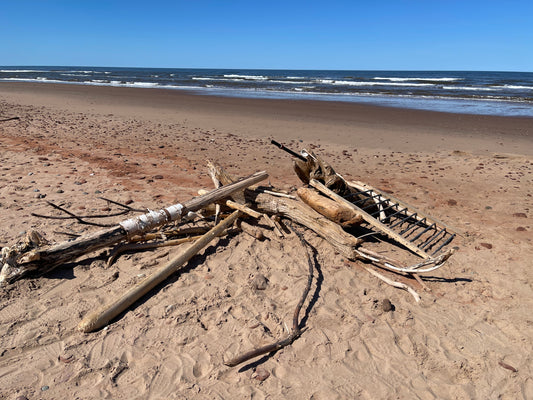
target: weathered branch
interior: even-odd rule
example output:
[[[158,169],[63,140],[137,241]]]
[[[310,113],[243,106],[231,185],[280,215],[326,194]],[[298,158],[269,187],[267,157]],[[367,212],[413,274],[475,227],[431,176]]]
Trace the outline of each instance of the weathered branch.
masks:
[[[402,289],[408,291],[414,298],[416,302],[420,302],[420,297],[416,291],[411,287],[403,283],[395,281],[392,280],[379,273],[373,269],[369,267],[364,267],[367,271],[384,282],[394,287]]]
[[[306,252],[309,270],[307,283],[293,314],[293,319],[292,332],[285,338],[281,340],[250,351],[223,363],[229,367],[233,367],[256,357],[279,350],[293,343],[305,330],[305,328],[299,326],[299,315],[301,310],[310,290],[312,282],[314,268],[312,258],[310,254],[306,243],[300,232],[293,228]]]
[[[353,260],[357,257],[354,249],[360,242],[358,239],[344,231],[339,225],[327,219],[305,204],[300,201],[286,198],[280,198],[264,193],[258,193],[251,191],[246,191],[246,197],[259,211],[271,214],[278,214],[312,230],[332,245],[340,253],[349,259]]]
[[[240,211],[236,211],[227,218],[201,237],[188,248],[177,256],[155,273],[146,278],[119,298],[110,304],[90,314],[83,319],[78,326],[79,330],[87,333],[101,328],[107,324],[143,296],[175,272],[215,238],[232,224],[240,216]]]
[[[0,285],[9,283],[32,271],[47,272],[62,264],[74,260],[84,254],[115,244],[129,237],[141,234],[172,221],[177,220],[191,212],[196,211],[207,205],[225,198],[233,193],[268,178],[268,174],[263,171],[254,174],[242,180],[209,192],[205,195],[194,198],[182,204],[177,204],[158,211],[152,211],[148,213],[122,222],[116,226],[81,236],[74,240],[48,246],[35,248],[27,247],[23,253],[6,251],[6,257],[3,250],[0,259],[0,264],[3,268],[0,272]]]

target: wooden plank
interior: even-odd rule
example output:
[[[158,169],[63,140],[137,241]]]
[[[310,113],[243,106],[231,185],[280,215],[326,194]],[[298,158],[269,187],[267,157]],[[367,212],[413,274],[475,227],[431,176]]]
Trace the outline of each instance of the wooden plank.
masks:
[[[351,208],[365,220],[369,224],[390,238],[396,241],[423,258],[430,258],[430,255],[425,252],[390,228],[347,200],[343,198],[319,182],[313,179],[310,180],[310,185],[331,198]]]
[[[371,190],[374,194],[378,194],[385,198],[389,198],[391,203],[397,203],[399,207],[408,208],[410,213],[405,216],[410,215],[414,218],[420,221],[425,218],[431,223],[435,223],[439,228],[446,228],[447,232],[458,233],[459,235],[458,230],[439,220],[417,209],[411,205],[401,200],[390,194],[373,187],[370,185],[362,182],[356,181],[347,182],[350,186],[354,187],[359,190]]]

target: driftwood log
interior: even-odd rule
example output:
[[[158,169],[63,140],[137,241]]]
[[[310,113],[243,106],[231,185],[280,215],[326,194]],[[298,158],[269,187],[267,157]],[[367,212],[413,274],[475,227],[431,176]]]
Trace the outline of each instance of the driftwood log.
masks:
[[[252,203],[255,209],[268,214],[278,214],[312,230],[331,244],[340,253],[349,259],[353,260],[358,257],[354,249],[360,244],[360,240],[344,231],[341,226],[329,220],[302,202],[301,201],[277,197],[264,193],[258,193],[250,190],[245,192],[246,199]]]
[[[240,215],[240,211],[236,211],[227,218],[221,222],[201,237],[189,247],[153,274],[146,278],[123,295],[111,303],[92,313],[85,317],[78,325],[78,330],[88,333],[103,327],[147,293],[170,276],[221,233],[235,222]]]
[[[359,225],[362,221],[362,217],[353,211],[351,208],[347,207],[320,194],[314,189],[303,187],[297,189],[297,193],[300,199],[316,211],[328,219],[343,226]]]
[[[360,244],[360,240],[344,231],[342,227],[324,217],[301,201],[285,197],[280,197],[267,193],[260,189],[254,190],[248,189],[244,190],[244,200],[252,205],[254,209],[260,212],[270,214],[278,214],[312,230],[331,244],[340,253],[347,258],[352,260],[356,259],[357,255],[354,248]],[[221,166],[210,163],[210,174],[220,181],[221,185],[228,185],[232,183],[234,179],[232,176],[225,172]]]
[[[144,233],[169,222],[177,220],[212,203],[228,197],[232,194],[267,178],[268,174],[264,170],[234,183],[211,191],[204,195],[189,200],[181,204],[177,204],[158,211],[151,211],[145,214],[122,222],[113,227],[104,229],[81,236],[74,240],[52,245],[39,247],[40,244],[29,240],[25,246],[3,247],[0,258],[0,264],[2,268],[0,272],[0,286],[10,283],[33,271],[41,273],[49,272],[59,265],[72,261],[83,255],[102,248],[110,246],[130,237]]]

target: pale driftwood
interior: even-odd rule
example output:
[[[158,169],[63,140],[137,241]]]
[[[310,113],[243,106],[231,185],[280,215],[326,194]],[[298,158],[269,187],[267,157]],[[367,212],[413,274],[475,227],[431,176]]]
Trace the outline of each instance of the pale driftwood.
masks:
[[[255,190],[261,193],[264,193],[269,194],[278,197],[280,197],[292,199],[296,199],[296,197],[292,195],[284,193],[272,191],[270,190],[259,188]]]
[[[409,286],[403,283],[395,281],[392,280],[379,273],[373,269],[369,267],[364,267],[365,269],[366,270],[374,276],[380,279],[384,282],[394,287],[402,289],[408,291],[414,298],[416,302],[419,302],[421,298],[415,290]]]
[[[297,193],[301,200],[325,217],[334,222],[346,226],[356,225],[362,222],[362,217],[354,212],[351,208],[345,206],[320,194],[314,189],[303,187],[297,189]]]
[[[88,315],[79,323],[78,328],[81,332],[91,332],[103,327],[143,296],[178,270],[184,264],[188,261],[222,232],[233,224],[240,215],[240,211],[236,211],[227,218],[218,224],[189,247],[183,252],[170,261],[158,271],[152,275],[146,278],[123,295],[110,304]]]
[[[359,215],[370,225],[377,229],[384,234],[407,248],[423,258],[427,259],[431,257],[425,252],[399,234],[364,211],[360,209],[321,183],[313,179],[311,179],[309,183],[318,190],[339,203],[351,208],[355,213]]]
[[[211,163],[208,159],[208,168],[209,174],[212,180],[214,185],[217,189],[222,185],[216,176],[216,174],[212,173]],[[220,204],[216,203],[215,208],[215,224],[217,224],[219,219],[221,208]]]
[[[152,242],[146,242],[142,243],[134,242],[127,242],[119,244],[113,249],[108,258],[107,265],[108,267],[112,265],[115,260],[122,254],[126,252],[142,251],[156,248],[176,246],[185,243],[192,242],[202,237],[200,236],[191,236],[177,239],[167,240]],[[218,236],[223,236],[229,233],[229,231],[225,230]]]
[[[361,247],[354,250],[358,257],[375,263],[381,267],[400,274],[411,274],[413,275],[431,272],[441,267],[454,252],[453,248],[436,257],[429,258],[410,266],[405,266],[398,261],[368,250]]]
[[[262,217],[264,215],[246,206],[228,199],[225,204],[229,207],[235,210],[238,210],[252,217],[257,219]]]
[[[360,240],[344,231],[340,226],[324,217],[302,202],[294,199],[273,196],[273,195],[255,190],[244,190],[245,199],[242,202],[250,201],[255,208],[262,213],[271,214],[279,214],[291,220],[312,230],[331,244],[340,253],[352,260],[356,259],[356,254],[354,248],[359,245]],[[225,172],[223,168],[218,165],[213,165],[213,172],[218,180],[224,185],[230,184],[235,179]],[[264,219],[273,223],[266,215]]]
[[[116,226],[78,237],[74,240],[48,246],[33,248],[26,247],[24,253],[10,252],[8,248],[4,253],[4,247],[0,261],[2,268],[0,275],[0,285],[4,285],[18,279],[29,272],[38,270],[42,273],[49,272],[59,265],[72,261],[85,254],[112,245],[132,236],[138,235],[186,215],[190,212],[196,211],[207,205],[228,197],[233,193],[266,179],[269,175],[264,171],[254,174],[242,180],[209,192],[205,195],[194,198],[183,203],[171,206],[157,212],[151,212],[123,222]],[[134,229],[129,230],[123,226],[128,227],[134,224]]]
[[[297,200],[276,197],[265,193],[259,193],[252,191],[245,192],[247,198],[259,211],[271,214],[278,214],[312,230],[331,244],[340,253],[349,259],[353,260],[357,257],[354,248],[359,245],[360,240],[344,231],[340,226],[324,217],[302,202]]]

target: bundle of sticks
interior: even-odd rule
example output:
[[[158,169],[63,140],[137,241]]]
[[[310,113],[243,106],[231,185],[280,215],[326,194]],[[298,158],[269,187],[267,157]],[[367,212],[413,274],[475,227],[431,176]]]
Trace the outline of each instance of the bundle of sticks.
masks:
[[[255,173],[245,178],[237,179],[226,172],[221,166],[208,162],[208,170],[215,186],[213,190],[205,191],[190,200],[155,211],[148,210],[141,215],[126,219],[119,223],[61,243],[48,244],[38,232],[30,231],[24,242],[2,248],[0,259],[0,285],[7,285],[26,276],[41,275],[91,252],[110,247],[109,265],[124,251],[135,251],[190,242],[191,244],[155,272],[110,303],[83,318],[77,328],[83,332],[91,332],[104,327],[152,289],[167,279],[216,238],[238,229],[258,238],[261,234],[251,225],[238,222],[246,218],[262,221],[281,236],[285,234],[280,224],[280,220],[288,220],[304,247],[309,247],[297,226],[304,228],[323,238],[339,253],[349,260],[363,259],[377,266],[397,273],[414,275],[421,283],[418,274],[440,267],[452,253],[450,252],[410,267],[398,261],[361,247],[362,240],[347,232],[346,229],[360,224],[364,217],[358,211],[333,196],[326,196],[315,187],[322,185],[338,194],[345,195],[353,189],[329,165],[313,154],[300,154],[293,152],[277,142],[272,143],[289,152],[294,158],[295,171],[305,185],[296,190],[296,196],[272,188],[257,185],[269,176],[265,171]],[[292,330],[286,338],[225,362],[228,366],[234,366],[254,357],[277,350],[290,344],[301,335],[305,328],[299,325],[299,314],[308,294],[313,275],[313,260],[307,250],[309,270],[308,283],[294,314]],[[210,212],[214,214],[214,222],[211,227],[192,230],[178,228],[185,220],[197,218],[199,214],[205,215]],[[386,277],[367,264],[365,269],[387,283],[410,292],[416,301],[420,300],[419,294],[410,286]],[[82,222],[84,217],[70,215]],[[176,238],[178,232],[187,237]]]

